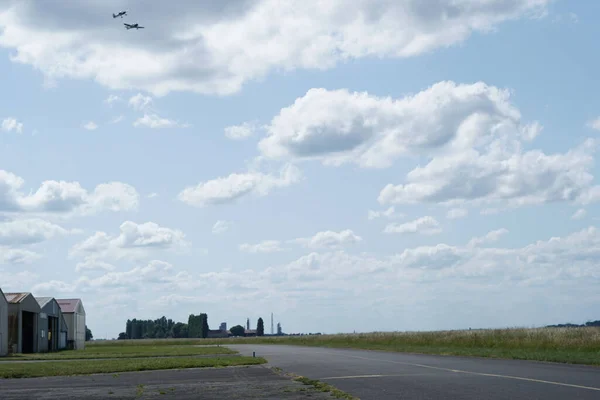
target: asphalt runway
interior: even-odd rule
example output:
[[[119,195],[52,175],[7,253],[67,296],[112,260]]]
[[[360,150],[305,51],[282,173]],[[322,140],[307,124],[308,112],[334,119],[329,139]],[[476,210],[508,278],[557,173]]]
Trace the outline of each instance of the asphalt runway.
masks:
[[[422,400],[438,399],[489,400],[509,399],[514,400],[583,400],[600,399],[600,368],[587,366],[513,360],[408,354],[374,351],[323,348],[282,345],[227,345],[232,349],[238,350],[243,355],[252,355],[253,350],[259,356],[267,359],[270,366],[279,367],[286,371],[326,382],[363,400],[409,399]]]

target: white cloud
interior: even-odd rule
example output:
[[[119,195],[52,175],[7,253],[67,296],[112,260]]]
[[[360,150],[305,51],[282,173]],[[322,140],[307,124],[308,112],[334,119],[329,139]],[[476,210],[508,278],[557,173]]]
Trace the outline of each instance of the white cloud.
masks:
[[[118,116],[110,120],[111,125],[112,124],[115,124],[120,122],[125,118],[123,117],[125,116],[122,115]]]
[[[246,195],[253,194],[260,196],[266,195],[275,188],[286,187],[298,181],[303,177],[298,167],[288,164],[280,170],[279,176],[254,171],[250,171],[245,173],[233,173],[226,177],[221,177],[201,183],[195,186],[190,186],[181,191],[178,196],[179,200],[190,205],[199,207],[207,205],[212,205],[229,203]]]
[[[91,121],[89,121],[83,125],[83,128],[87,130],[95,130],[99,127],[98,126],[95,122]]]
[[[114,211],[127,211],[137,209],[139,202],[139,196],[135,188],[127,184],[119,182],[111,182],[98,185],[91,194],[77,182],[56,181],[52,180],[43,181],[41,185],[35,192],[28,194],[23,193],[21,189],[25,183],[23,179],[9,172],[0,169],[0,213],[5,212],[22,213],[26,212],[67,214],[71,213],[92,214],[105,210]]]
[[[581,208],[580,207],[571,217],[571,219],[577,220],[581,219],[585,217],[587,213],[585,209]]]
[[[449,81],[439,82],[416,94],[398,99],[377,97],[364,92],[360,93],[344,90],[311,89],[292,105],[283,109],[267,126],[268,136],[259,142],[258,147],[265,156],[276,159],[317,159],[328,165],[355,163],[364,167],[378,168],[389,167],[397,157],[410,157],[420,154],[426,155],[461,154],[471,148],[489,145],[498,135],[531,136],[532,125],[522,125],[520,113],[509,101],[509,92],[481,82],[470,84],[459,84]]]
[[[588,139],[581,145],[563,154],[555,154],[547,155],[538,150],[522,151],[518,143],[495,142],[481,153],[475,149],[466,150],[460,153],[436,157],[425,166],[413,169],[407,176],[407,183],[395,185],[389,184],[380,191],[379,202],[385,204],[441,203],[450,205],[467,204],[481,205],[486,204],[507,205],[512,207],[557,202],[588,203],[599,199],[598,187],[593,186],[593,177],[590,172],[594,161],[592,154],[595,150],[596,144],[592,139]]]
[[[297,243],[309,248],[315,249],[324,248],[339,248],[343,246],[357,244],[363,240],[360,236],[356,235],[352,230],[348,229],[339,232],[331,231],[322,231],[315,234],[314,236],[306,238],[301,238],[293,239],[291,242]]]
[[[230,229],[232,225],[232,222],[228,221],[220,220],[214,224],[212,229],[212,233],[217,234],[223,233]]]
[[[597,118],[593,120],[588,123],[588,126],[593,129],[598,130],[600,131],[600,117]]]
[[[106,1],[94,0],[75,4],[66,13],[62,8],[39,2],[9,2],[0,7],[0,46],[14,50],[11,60],[30,65],[44,73],[47,82],[53,83],[62,78],[92,79],[110,89],[123,90],[139,89],[158,96],[173,91],[189,91],[224,94],[237,92],[247,80],[259,79],[276,70],[311,69],[328,69],[345,60],[367,57],[411,57],[464,42],[475,32],[485,33],[498,28],[503,22],[524,17],[537,17],[544,14],[549,0],[502,0],[446,2],[438,1],[423,6],[421,0],[389,1],[385,0],[331,1],[325,6],[316,0],[302,2],[271,0],[240,1],[230,0],[223,4],[209,6],[188,0],[179,3],[175,9],[171,3],[157,4],[142,11],[145,23],[153,28],[145,31],[143,35],[125,35],[105,13]]]
[[[92,290],[102,291],[118,289],[123,289],[129,292],[142,290],[150,284],[167,283],[172,280],[173,265],[167,262],[157,260],[153,260],[144,265],[139,265],[127,271],[113,271],[112,269],[100,276],[91,278],[86,275],[81,276],[71,283],[55,280],[34,285],[32,290],[35,292],[56,293],[77,293],[88,292]],[[86,271],[80,269],[81,273]]]
[[[245,243],[240,245],[239,248],[242,251],[252,253],[268,253],[279,252],[285,250],[281,246],[281,242],[277,240],[266,240],[256,244],[251,244]]]
[[[0,246],[0,264],[30,264],[35,261],[42,257],[37,253],[29,250],[9,247],[5,246]],[[4,273],[3,278],[12,274]],[[5,283],[3,280],[3,288],[6,288]]]
[[[19,122],[14,118],[10,117],[3,119],[1,124],[0,127],[1,130],[6,132],[10,132],[14,131],[18,133],[22,133],[23,127],[23,123]]]
[[[478,247],[484,244],[495,242],[499,240],[501,236],[508,234],[509,232],[506,228],[502,228],[500,229],[491,231],[482,237],[477,237],[472,239],[468,242],[467,247]]]
[[[137,110],[146,110],[152,103],[152,97],[148,96],[144,96],[143,94],[139,93],[130,98],[128,102],[129,106]]]
[[[434,218],[430,216],[425,216],[409,222],[401,224],[393,223],[388,224],[384,229],[384,233],[397,233],[402,234],[413,233],[417,233],[425,235],[433,235],[438,234],[442,232],[439,222]]]
[[[28,245],[38,243],[59,236],[82,233],[76,229],[66,229],[60,226],[38,218],[31,219],[19,219],[0,222],[0,246]]]
[[[180,230],[162,227],[152,221],[140,224],[130,221],[126,221],[120,225],[120,233],[116,236],[112,236],[105,232],[100,231],[73,246],[69,252],[69,258],[84,258],[83,262],[75,267],[80,270],[96,267],[108,269],[105,260],[140,260],[149,256],[152,252],[166,250],[175,251],[186,250],[190,245],[185,239],[185,234]]]
[[[226,137],[233,140],[242,140],[248,138],[253,135],[257,127],[255,122],[245,122],[240,125],[229,126],[224,129]]]
[[[151,193],[146,197],[150,198],[153,198],[158,197],[158,194],[154,192],[152,193]]]
[[[177,127],[186,128],[190,126],[189,124],[185,123],[180,123],[176,121],[161,117],[154,113],[152,114],[144,114],[144,116],[139,118],[134,121],[133,126],[136,127],[145,126],[153,129],[162,128],[172,128]]]
[[[397,213],[394,206],[392,206],[382,211],[377,211],[369,210],[368,213],[368,219],[371,220],[378,218],[383,217],[390,219],[399,218],[403,218],[405,215],[402,213]]]
[[[121,97],[117,95],[113,95],[111,94],[103,101],[110,106],[112,106],[113,103],[117,102],[122,101]]]
[[[459,208],[454,208],[449,210],[446,214],[446,218],[451,219],[458,219],[466,217],[468,215],[468,211],[467,209]]]

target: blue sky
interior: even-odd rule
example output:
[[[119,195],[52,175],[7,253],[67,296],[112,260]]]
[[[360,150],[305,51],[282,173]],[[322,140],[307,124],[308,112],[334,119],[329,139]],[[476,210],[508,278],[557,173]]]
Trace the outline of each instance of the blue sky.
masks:
[[[599,191],[595,153],[600,117],[598,55],[593,51],[600,29],[593,19],[600,10],[598,3],[536,0],[490,1],[432,2],[431,8],[420,9],[415,1],[345,4],[336,0],[316,19],[310,4],[229,0],[230,8],[215,9],[185,1],[165,17],[165,6],[113,0],[60,9],[35,1],[0,1],[0,73],[3,90],[0,99],[0,287],[5,291],[32,291],[36,296],[82,297],[95,337],[115,337],[124,327],[125,319],[168,317],[185,321],[190,313],[208,312],[211,327],[225,320],[231,325],[275,314],[287,332],[455,329],[470,327],[527,326],[597,319],[600,239],[596,226]],[[123,30],[122,22],[141,22],[145,30]],[[123,21],[109,16],[122,8],[130,11]]]

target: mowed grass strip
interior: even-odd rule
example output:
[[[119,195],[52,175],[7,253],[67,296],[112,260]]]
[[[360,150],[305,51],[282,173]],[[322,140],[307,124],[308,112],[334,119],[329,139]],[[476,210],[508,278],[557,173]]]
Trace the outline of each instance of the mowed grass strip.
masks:
[[[211,358],[183,357],[175,358],[120,359],[116,360],[83,360],[59,362],[6,363],[0,364],[0,378],[24,378],[37,377],[83,375],[101,373],[116,373],[121,372],[192,368],[223,367],[245,365],[253,365],[266,363],[266,359],[259,357],[253,357],[233,356],[235,357]]]
[[[187,339],[187,343],[210,345],[215,344],[281,344],[339,348],[346,348],[429,354],[488,357],[596,365],[600,365],[600,327],[578,327],[576,328],[519,328],[417,332],[379,332],[356,334],[318,335],[216,339]]]
[[[91,346],[86,343],[86,348],[83,350],[67,350],[58,352],[26,354],[19,354],[1,359],[4,360],[19,361],[32,360],[55,360],[78,359],[113,358],[153,357],[162,356],[182,356],[205,355],[214,355],[237,354],[238,352],[221,346],[199,347],[191,345],[175,345],[172,343],[169,345],[137,345],[134,343],[127,346],[117,345]]]

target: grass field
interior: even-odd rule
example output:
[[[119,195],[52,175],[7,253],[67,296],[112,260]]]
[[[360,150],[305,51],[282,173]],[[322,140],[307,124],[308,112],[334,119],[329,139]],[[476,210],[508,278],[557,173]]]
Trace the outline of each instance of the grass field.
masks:
[[[69,350],[49,353],[19,354],[2,359],[3,360],[21,361],[26,360],[54,360],[77,359],[121,358],[144,357],[171,356],[217,355],[232,354],[237,354],[237,352],[222,346],[204,347],[198,347],[177,343],[177,345],[165,343],[164,342],[160,345],[137,345],[136,343],[125,346],[121,345],[113,345],[95,346],[91,342],[87,342],[85,350]]]
[[[424,332],[407,332],[298,336],[213,339],[176,339],[97,342],[94,346],[112,346],[117,344],[125,347],[132,342],[142,346],[154,346],[159,341],[165,345],[172,344],[176,342],[188,344],[233,344],[237,343],[280,344],[361,349],[432,354],[489,357],[600,365],[600,328],[595,327],[574,328],[498,329]]]
[[[59,362],[55,361],[43,362],[13,362],[0,364],[0,378],[21,378],[51,376],[83,375],[97,373],[116,373],[130,371],[138,371],[168,369],[212,367],[222,367],[242,365],[253,365],[266,363],[266,359],[260,358],[234,356],[236,357],[210,358],[187,357],[167,358],[125,359],[109,360],[84,360]]]

